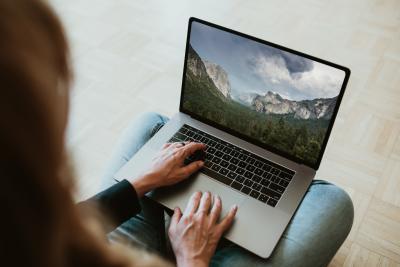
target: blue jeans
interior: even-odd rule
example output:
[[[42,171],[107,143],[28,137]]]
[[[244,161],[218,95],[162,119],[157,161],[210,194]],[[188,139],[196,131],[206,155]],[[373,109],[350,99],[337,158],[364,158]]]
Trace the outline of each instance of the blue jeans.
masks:
[[[352,201],[346,192],[334,185],[322,180],[314,180],[308,190],[303,200],[280,240],[272,255],[269,259],[263,259],[226,240],[221,241],[211,262],[211,266],[327,266],[350,232],[353,221],[354,211]],[[166,256],[166,246],[167,240],[164,227],[164,213],[163,208],[145,197],[142,201],[142,212],[123,224],[110,234],[111,239],[125,236],[132,244]],[[103,183],[105,187],[114,184],[112,177],[169,119],[156,113],[145,113],[134,120],[128,127],[117,145],[110,164],[106,171]]]

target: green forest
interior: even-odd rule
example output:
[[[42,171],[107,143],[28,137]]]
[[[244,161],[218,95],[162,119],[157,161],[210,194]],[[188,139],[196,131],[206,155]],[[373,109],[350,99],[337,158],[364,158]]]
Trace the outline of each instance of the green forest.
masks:
[[[328,121],[324,119],[316,119],[310,120],[296,119],[291,115],[280,115],[260,113],[233,100],[224,97],[218,90],[210,78],[206,76],[197,77],[189,70],[187,70],[183,100],[183,108],[217,123],[230,128],[238,132],[251,137],[294,156],[311,164],[315,164],[317,160],[326,130],[328,126]]]

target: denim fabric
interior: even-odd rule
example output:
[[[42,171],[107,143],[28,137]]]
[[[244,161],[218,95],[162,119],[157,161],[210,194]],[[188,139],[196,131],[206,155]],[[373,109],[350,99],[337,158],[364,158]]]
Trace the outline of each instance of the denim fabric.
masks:
[[[354,213],[352,202],[347,193],[338,187],[325,181],[314,180],[272,255],[269,259],[263,259],[226,240],[221,241],[211,262],[211,266],[326,266],[344,241],[351,229]],[[166,241],[163,210],[161,206],[144,197],[142,201],[142,212],[126,222],[109,235],[112,240],[122,236],[129,239],[133,245],[142,247],[165,256]],[[112,177],[169,119],[156,113],[144,113],[133,121],[126,130],[117,145],[103,179],[104,188],[114,183]]]

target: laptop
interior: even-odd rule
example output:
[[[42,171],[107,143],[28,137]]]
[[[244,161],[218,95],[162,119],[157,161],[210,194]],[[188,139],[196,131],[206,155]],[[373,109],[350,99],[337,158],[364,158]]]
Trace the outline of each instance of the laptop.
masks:
[[[165,142],[195,141],[206,144],[206,157],[204,167],[192,177],[176,185],[155,190],[149,197],[171,209],[175,207],[185,208],[190,196],[196,191],[208,191],[221,197],[223,206],[222,217],[234,203],[239,207],[232,226],[224,236],[229,240],[264,259],[270,256],[304,196],[319,167],[350,73],[348,68],[260,39],[195,18],[190,17],[189,21],[179,110],[113,178],[120,180],[135,176],[149,163]]]

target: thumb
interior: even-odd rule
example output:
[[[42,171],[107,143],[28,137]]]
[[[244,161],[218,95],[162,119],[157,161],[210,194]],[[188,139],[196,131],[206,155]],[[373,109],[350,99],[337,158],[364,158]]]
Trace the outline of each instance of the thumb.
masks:
[[[186,177],[187,177],[194,173],[200,169],[204,166],[204,162],[200,160],[191,163],[186,166],[182,167],[182,171],[183,171]]]
[[[236,205],[234,205],[230,210],[223,220],[219,223],[219,226],[221,230],[221,234],[227,230],[232,224],[235,216],[238,209],[238,206]]]

